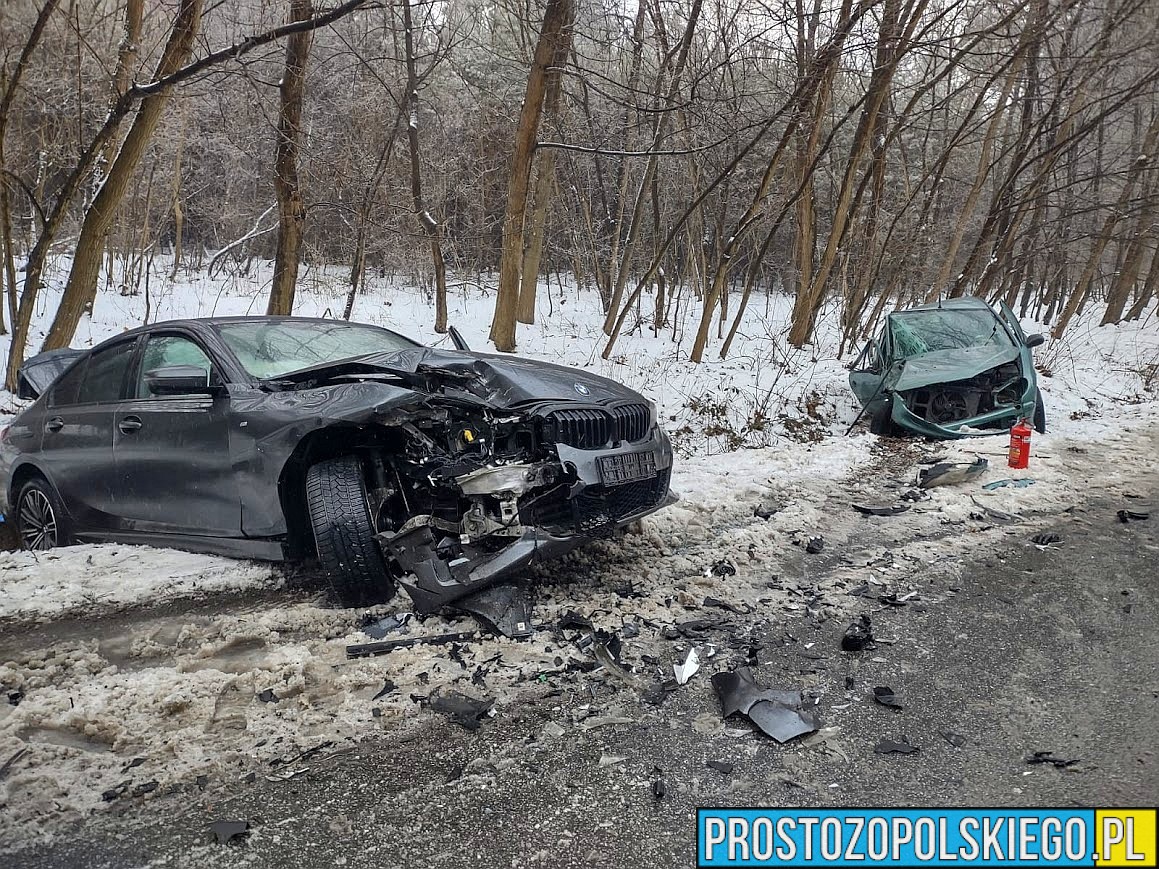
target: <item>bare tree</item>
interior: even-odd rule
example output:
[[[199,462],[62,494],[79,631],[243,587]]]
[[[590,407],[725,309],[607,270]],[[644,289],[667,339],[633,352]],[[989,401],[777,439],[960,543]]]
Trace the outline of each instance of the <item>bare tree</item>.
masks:
[[[307,212],[298,176],[298,158],[305,79],[311,39],[310,30],[292,34],[287,40],[284,71],[279,87],[279,109],[274,162],[274,186],[278,209],[278,233],[272,283],[267,309],[267,315],[288,315],[292,312],[298,275],[301,243]],[[290,0],[290,19],[295,22],[308,21],[313,15],[312,0]]]

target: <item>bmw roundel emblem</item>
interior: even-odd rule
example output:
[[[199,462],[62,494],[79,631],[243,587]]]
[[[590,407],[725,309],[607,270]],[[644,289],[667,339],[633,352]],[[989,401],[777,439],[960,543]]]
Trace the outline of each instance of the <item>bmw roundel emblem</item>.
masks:
[[[575,390],[579,395],[587,396],[590,394],[590,390],[586,386],[578,382],[573,385]]]

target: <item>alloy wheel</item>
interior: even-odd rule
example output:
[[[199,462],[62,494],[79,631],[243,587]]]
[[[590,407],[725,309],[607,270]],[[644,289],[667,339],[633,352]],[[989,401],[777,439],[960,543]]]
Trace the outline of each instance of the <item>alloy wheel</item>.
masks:
[[[19,513],[19,527],[21,539],[24,546],[27,550],[41,551],[53,548],[57,544],[58,526],[54,510],[47,496],[39,489],[30,488],[25,494],[21,501]]]

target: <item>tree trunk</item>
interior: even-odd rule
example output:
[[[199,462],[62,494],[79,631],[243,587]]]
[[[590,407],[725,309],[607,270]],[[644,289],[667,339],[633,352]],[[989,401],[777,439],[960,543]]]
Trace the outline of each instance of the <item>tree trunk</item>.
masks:
[[[403,13],[406,72],[407,77],[408,137],[411,188],[414,211],[422,230],[428,239],[431,251],[435,282],[436,314],[434,327],[436,332],[441,334],[447,332],[447,306],[445,262],[441,247],[441,227],[425,206],[422,183],[420,145],[418,119],[419,110],[418,89],[418,77],[414,45],[411,6],[411,0],[401,0]]]
[[[60,305],[42,348],[48,350],[66,347],[73,337],[82,312],[95,293],[105,237],[134,172],[152,137],[168,101],[171,85],[144,98],[105,179],[85,215],[72,264]],[[169,37],[154,74],[155,80],[177,71],[189,56],[200,24],[202,0],[182,0]]]
[[[1052,338],[1059,339],[1076,313],[1084,302],[1099,262],[1126,207],[1130,200],[1136,184],[1155,158],[1155,150],[1159,134],[1159,113],[1152,120],[1147,131],[1139,157],[1128,173],[1117,201],[1106,218],[1099,234],[1093,243],[1083,271],[1080,276],[1052,333]]]
[[[524,242],[524,223],[530,171],[546,87],[547,71],[552,59],[555,45],[564,26],[572,17],[572,0],[548,0],[541,31],[532,60],[515,140],[503,226],[498,290],[490,337],[497,350],[510,353],[516,346],[516,311],[519,294],[519,281]]]
[[[306,69],[312,35],[307,31],[290,36],[287,41],[284,72],[279,88],[280,106],[274,162],[274,185],[278,206],[279,225],[272,284],[266,315],[290,315],[293,309],[299,265],[301,244],[307,212],[302,196],[297,167]],[[306,21],[312,16],[312,0],[290,0],[290,16],[292,21]]]
[[[1123,318],[1123,311],[1139,276],[1145,251],[1155,238],[1154,223],[1156,216],[1156,206],[1159,199],[1156,181],[1159,175],[1152,171],[1152,176],[1143,193],[1143,206],[1136,220],[1134,229],[1131,234],[1124,259],[1108,294],[1107,307],[1100,325],[1118,324]]]
[[[548,148],[538,153],[538,167],[532,209],[528,225],[528,241],[523,256],[517,318],[519,323],[534,324],[537,282],[545,239],[545,228],[547,213],[555,183],[555,168],[556,150]],[[551,66],[548,70],[543,110],[547,121],[558,120],[561,89],[561,71],[566,62],[571,49],[572,30],[574,25],[574,5],[569,4],[569,17],[554,42]]]

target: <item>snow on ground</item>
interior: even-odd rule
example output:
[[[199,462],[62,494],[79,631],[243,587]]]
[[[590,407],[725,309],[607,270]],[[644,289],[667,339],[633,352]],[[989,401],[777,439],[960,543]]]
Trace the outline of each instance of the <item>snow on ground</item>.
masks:
[[[116,545],[88,545],[38,553],[28,551],[0,552],[0,620],[54,617],[82,612],[96,614],[132,604],[149,603],[250,588],[273,588],[283,584],[281,575],[267,566],[152,547]]]
[[[1085,489],[1097,485],[1130,494],[1133,477],[1159,464],[1154,395],[1146,380],[1159,357],[1156,319],[1106,330],[1083,323],[1067,338],[1039,350],[1052,434],[1034,437],[1030,469],[1007,470],[1003,435],[939,445],[841,435],[856,413],[828,324],[808,351],[786,352],[783,338],[788,299],[755,300],[732,357],[696,366],[684,360],[694,326],[694,309],[676,324],[677,343],[644,329],[622,337],[611,360],[603,361],[597,297],[554,282],[542,294],[540,324],[519,330],[520,353],[608,374],[656,399],[682,453],[672,482],[681,502],[647,519],[637,533],[599,542],[537,568],[536,635],[524,643],[484,636],[452,647],[416,647],[373,658],[346,660],[345,645],[368,640],[362,621],[410,609],[405,594],[368,612],[329,608],[323,588],[283,588],[280,570],[238,562],[128,546],[84,546],[42,555],[0,554],[0,850],[44,837],[90,812],[168,793],[215,794],[253,774],[288,778],[386,728],[397,734],[423,720],[425,699],[446,687],[496,699],[496,713],[529,694],[564,691],[553,712],[564,729],[582,728],[625,710],[601,701],[595,687],[615,679],[597,670],[575,633],[553,627],[572,609],[607,631],[638,627],[639,637],[625,636],[623,658],[641,684],[656,684],[693,641],[659,639],[691,619],[724,620],[723,636],[752,648],[795,641],[780,630],[786,613],[839,622],[877,606],[877,595],[917,593],[931,603],[969,584],[960,567],[970,551],[1020,542],[1065,510],[1082,510]],[[149,304],[154,318],[262,311],[262,280],[187,276],[170,283],[163,267],[153,276]],[[381,282],[359,299],[354,316],[431,341],[430,306],[422,292]],[[914,485],[919,461],[970,461],[979,455],[990,461],[988,474],[968,485],[932,489],[898,517],[861,516],[850,503],[893,504]],[[84,319],[76,346],[86,346],[141,321],[145,299],[102,292],[92,320]],[[474,347],[484,349],[492,301],[491,292],[468,286],[451,297],[451,318]],[[303,282],[297,311],[319,315],[342,310],[342,278],[338,272],[311,271]],[[474,629],[473,620],[452,615],[410,619],[399,637]],[[1027,487],[982,488],[987,482],[1033,478]],[[825,539],[821,554],[807,556],[803,545],[814,534]],[[736,571],[719,576],[711,566],[723,559]]]

